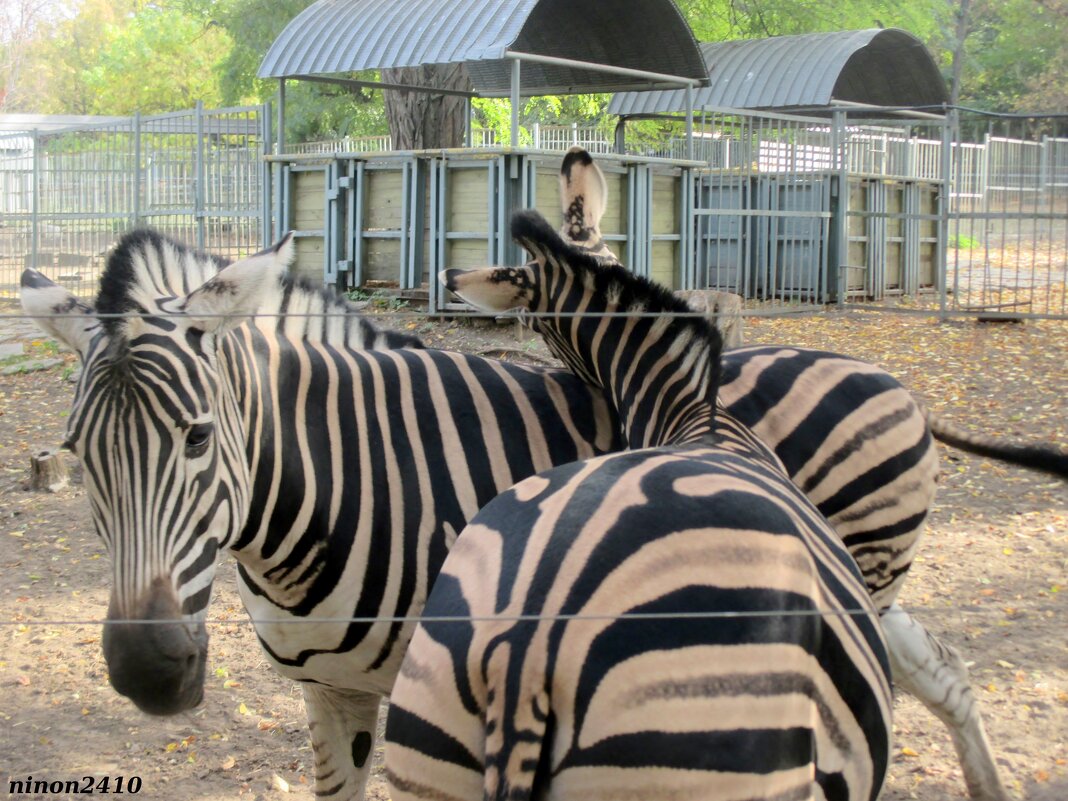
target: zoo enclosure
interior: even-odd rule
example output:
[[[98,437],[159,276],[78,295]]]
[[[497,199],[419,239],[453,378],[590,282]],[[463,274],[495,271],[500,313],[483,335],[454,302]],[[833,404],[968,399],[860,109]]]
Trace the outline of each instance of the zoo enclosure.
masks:
[[[542,148],[475,147],[456,151],[361,152],[364,142],[352,140],[264,159],[272,144],[269,113],[258,108],[197,110],[88,127],[0,137],[0,291],[12,297],[22,268],[34,265],[78,294],[91,295],[106,252],[122,231],[142,223],[231,258],[253,251],[285,228],[297,231],[298,271],[345,288],[392,285],[415,293],[425,286],[434,310],[450,308],[430,277],[445,266],[462,267],[520,258],[506,233],[510,209],[534,205],[551,220],[559,219],[556,179],[561,151],[577,142],[596,152],[609,181],[609,207],[601,228],[628,267],[678,288],[711,288],[741,293],[756,307],[790,311],[831,302],[858,304],[906,296],[909,305],[961,313],[1064,317],[1068,260],[1068,124],[1064,119],[952,113],[947,117],[857,117],[861,110],[839,107],[830,117],[707,109],[695,123],[694,161],[672,157],[680,142],[667,125],[662,148],[631,144],[629,154],[615,155],[596,129],[564,126],[529,131]],[[945,174],[951,177],[947,203],[942,188]]]
[[[910,304],[963,313],[1064,316],[1068,219],[1068,137],[1055,135],[1057,120],[970,114],[965,118],[838,106],[821,116],[720,109],[706,111],[695,125],[695,161],[657,157],[645,152],[597,156],[608,177],[609,205],[601,230],[628,267],[677,288],[711,288],[740,293],[762,308],[790,311],[831,302],[859,304],[907,296]],[[508,250],[507,221],[509,209],[534,205],[552,221],[560,218],[555,181],[561,152],[579,138],[575,128],[553,141],[558,150],[491,148],[418,152],[369,152],[333,150],[321,142],[317,150],[271,157],[279,171],[275,218],[298,234],[299,269],[343,287],[390,284],[413,291],[426,284],[434,309],[449,308],[431,278],[439,269],[493,263],[521,256]]]
[[[141,225],[152,226],[178,239],[230,258],[256,251],[264,240],[269,177],[262,157],[270,145],[269,115],[262,106],[207,110],[199,104],[195,109],[79,127],[0,136],[0,296],[14,296],[21,271],[34,266],[78,295],[92,295],[107,252],[122,232]]]

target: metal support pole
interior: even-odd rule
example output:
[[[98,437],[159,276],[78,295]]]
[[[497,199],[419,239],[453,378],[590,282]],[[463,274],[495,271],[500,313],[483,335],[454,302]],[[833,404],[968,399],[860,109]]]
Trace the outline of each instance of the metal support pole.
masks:
[[[472,98],[468,97],[464,100],[465,110],[465,126],[464,141],[465,147],[472,148],[473,134],[473,123],[474,119],[473,110]],[[431,281],[432,285],[436,281]]]
[[[271,243],[274,232],[272,226],[273,212],[272,206],[274,174],[275,166],[268,162],[265,157],[271,153],[273,149],[271,119],[272,109],[269,101],[260,107],[261,138],[261,147],[260,160],[262,196],[261,201],[261,248],[266,248]]]
[[[692,161],[694,157],[693,128],[693,107],[694,93],[692,84],[687,84],[685,88],[686,102],[687,109],[686,114],[686,158]]]
[[[33,128],[32,135],[33,152],[32,157],[31,197],[31,261],[30,266],[34,269],[39,269],[40,232],[39,227],[40,159],[41,144],[39,130]]]
[[[132,228],[138,228],[141,223],[141,194],[142,182],[141,163],[142,159],[141,150],[141,118],[140,111],[135,111],[133,119],[134,160],[132,174]]]
[[[953,182],[953,145],[958,119],[957,109],[950,109],[943,123],[941,163],[942,181],[942,190],[939,195],[938,242],[936,246],[936,267],[939,296],[940,319],[946,320],[948,280],[948,267],[947,252],[949,241],[949,219],[951,208],[951,198]]]
[[[843,308],[848,290],[849,222],[849,192],[848,138],[846,112],[835,109],[832,113],[834,159],[837,170],[837,201],[832,222],[836,252],[834,265],[835,269],[837,304],[839,308]]]
[[[512,59],[511,82],[511,146],[516,149],[519,145],[519,114],[520,92],[521,62],[517,59]]]
[[[204,130],[203,101],[197,100],[195,107],[195,129],[196,133],[195,154],[195,164],[196,176],[195,180],[194,213],[197,229],[197,247],[202,250],[206,247],[205,214],[205,197]]]
[[[286,82],[283,77],[279,82],[276,136],[276,155],[284,152],[285,138],[285,124]]]

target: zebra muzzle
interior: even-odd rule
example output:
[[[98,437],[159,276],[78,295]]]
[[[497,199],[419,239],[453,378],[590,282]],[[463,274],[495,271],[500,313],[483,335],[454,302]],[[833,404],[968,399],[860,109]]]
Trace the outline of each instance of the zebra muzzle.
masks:
[[[197,706],[203,698],[204,679],[208,639],[205,625],[182,619],[177,598],[167,579],[157,579],[131,610],[122,610],[113,595],[102,641],[111,684],[118,693],[129,698],[144,712],[155,715],[171,715]]]

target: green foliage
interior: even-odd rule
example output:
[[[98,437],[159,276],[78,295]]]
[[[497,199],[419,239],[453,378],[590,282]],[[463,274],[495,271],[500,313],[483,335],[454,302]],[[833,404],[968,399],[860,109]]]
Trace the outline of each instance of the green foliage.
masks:
[[[41,19],[25,43],[14,110],[47,113],[126,114],[136,110],[146,113],[190,108],[198,99],[209,106],[259,102],[276,97],[278,83],[255,78],[264,54],[287,24],[314,0],[68,0],[63,14]],[[1068,0],[971,0],[960,101],[969,105],[997,109],[1062,108],[1068,104],[1068,50],[1063,47],[1063,32],[1068,26]],[[926,43],[948,76],[960,0],[677,0],[680,10],[701,42],[881,26],[907,29]],[[287,141],[388,133],[382,92],[330,85],[290,82],[287,89]],[[520,116],[521,126],[603,122],[609,138],[614,121],[604,118],[608,95],[580,95],[526,100]],[[509,141],[510,111],[508,100],[486,99],[475,101],[476,124],[493,129],[502,141]],[[642,122],[627,128],[632,142],[664,136],[664,123]],[[0,41],[0,60],[11,48],[11,42]]]
[[[206,26],[199,20],[175,9],[149,7],[107,32],[107,43],[102,49],[94,65],[86,71],[85,84],[93,94],[93,111],[97,113],[129,115],[136,111],[151,113],[190,108],[199,100],[209,107],[221,105],[222,98],[219,91],[218,68],[224,54],[230,50],[231,42],[226,32],[216,26]]]
[[[519,116],[520,130],[520,146],[533,146],[531,127],[535,123],[542,125],[569,125],[574,122],[588,124],[596,122],[603,125],[605,135],[610,138],[614,121],[606,118],[604,114],[612,95],[603,93],[560,96],[546,96],[527,99]],[[474,112],[474,126],[493,130],[499,143],[509,143],[511,132],[511,100],[504,98],[479,98],[472,101]]]

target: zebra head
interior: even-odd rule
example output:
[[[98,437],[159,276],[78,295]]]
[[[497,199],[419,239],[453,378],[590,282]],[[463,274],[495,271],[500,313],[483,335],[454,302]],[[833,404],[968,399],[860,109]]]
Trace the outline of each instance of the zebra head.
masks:
[[[293,252],[287,239],[270,250],[231,264],[185,248],[151,231],[136,231],[123,237],[108,259],[95,308],[78,300],[34,269],[22,275],[21,305],[45,331],[78,352],[82,365],[65,442],[82,461],[95,528],[107,546],[113,569],[113,583],[102,643],[112,685],[145,712],[171,715],[201,702],[208,641],[204,618],[214,576],[216,554],[236,537],[248,514],[250,481],[241,416],[231,386],[219,365],[222,334],[246,321],[277,283]]]
[[[559,177],[560,199],[563,218],[559,232],[564,241],[596,258],[601,264],[620,264],[619,260],[604,241],[600,228],[600,222],[606,210],[608,191],[604,173],[586,150],[579,146],[574,146],[566,154],[563,160]]]
[[[521,211],[512,217],[512,237],[531,255],[532,261],[520,267],[489,267],[470,270],[450,269],[439,274],[443,284],[470,304],[485,311],[497,313],[513,310],[543,337],[550,351],[586,383],[611,391],[628,439],[632,447],[646,447],[666,420],[665,408],[696,410],[704,419],[713,405],[720,377],[721,336],[703,315],[695,315],[683,301],[655,282],[632,274],[618,264],[610,265],[562,240],[537,211]],[[661,404],[652,388],[662,383],[672,402]]]

